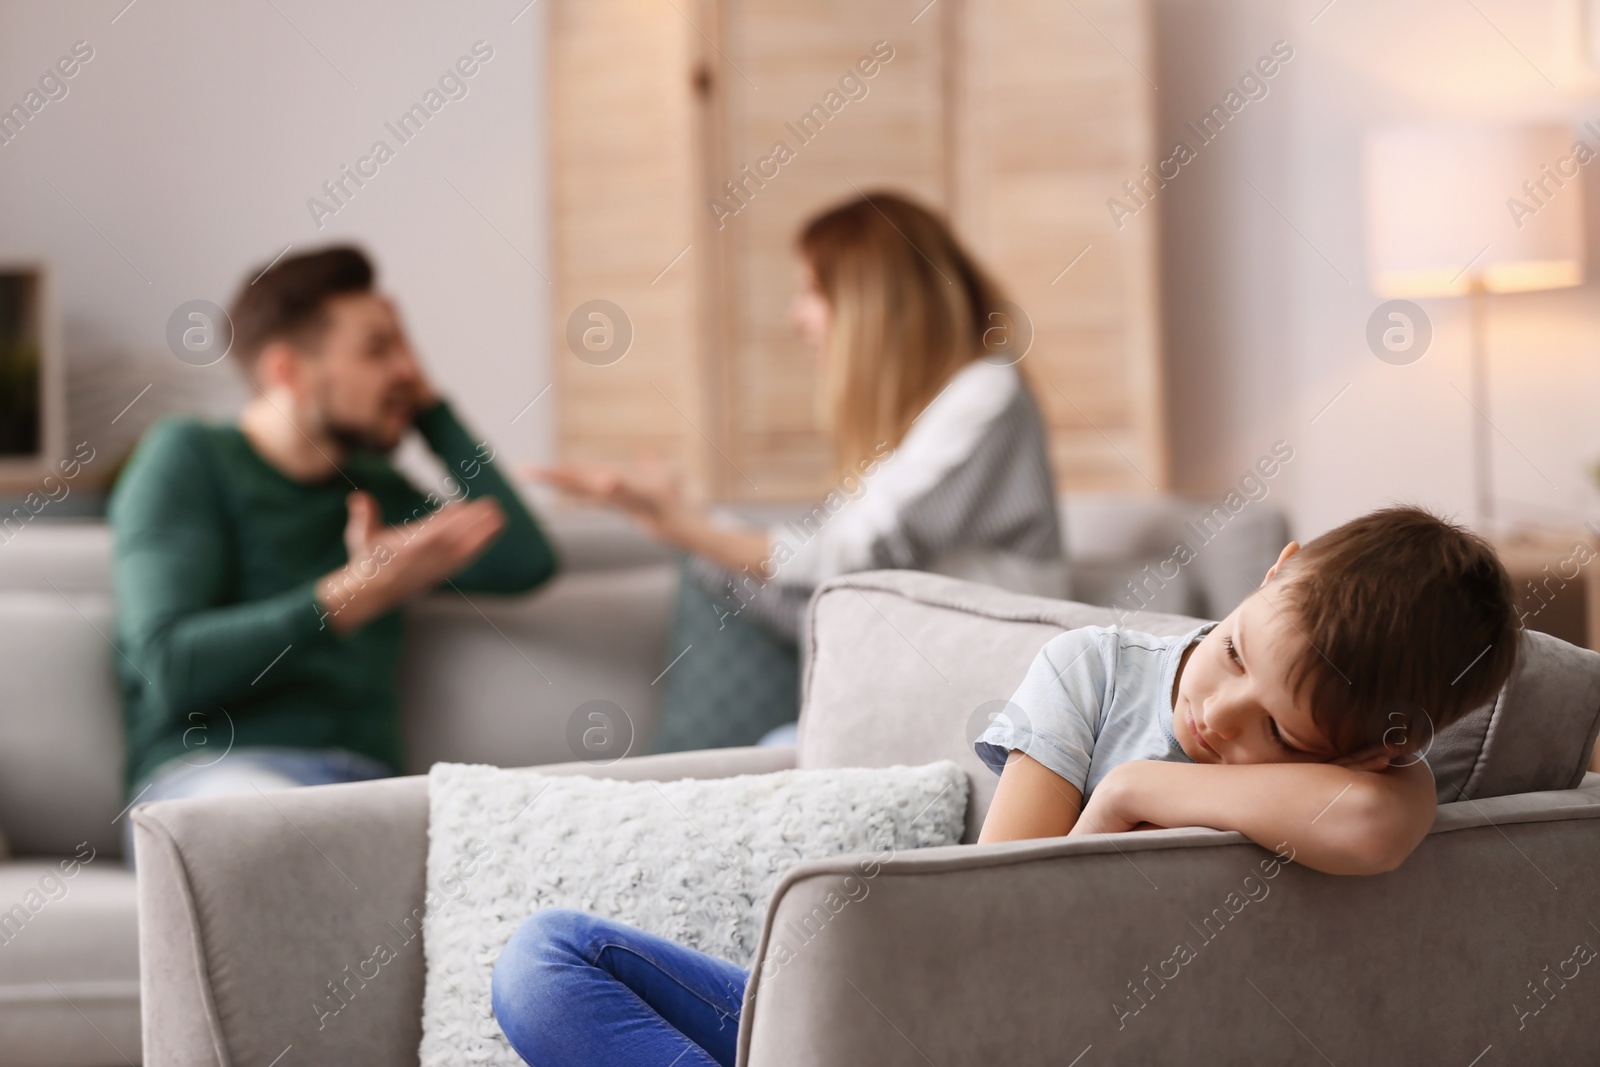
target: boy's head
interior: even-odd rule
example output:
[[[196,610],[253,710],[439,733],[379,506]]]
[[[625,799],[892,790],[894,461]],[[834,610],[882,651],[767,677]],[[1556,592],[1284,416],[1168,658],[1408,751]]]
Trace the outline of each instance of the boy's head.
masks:
[[[1414,506],[1379,510],[1337,528],[1301,547],[1292,543],[1285,548],[1260,588],[1186,654],[1174,695],[1174,733],[1191,758],[1204,763],[1334,762],[1377,769],[1396,757],[1427,749],[1434,733],[1492,698],[1512,672],[1519,643],[1511,582],[1493,549],[1479,537]]]

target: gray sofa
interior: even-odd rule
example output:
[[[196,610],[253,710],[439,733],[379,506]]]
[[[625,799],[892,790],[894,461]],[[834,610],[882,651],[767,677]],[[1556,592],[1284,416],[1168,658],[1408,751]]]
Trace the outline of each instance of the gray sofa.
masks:
[[[1585,774],[1600,723],[1600,655],[1526,632],[1520,668],[1495,702],[1441,733],[1429,757],[1446,802],[1427,841],[1394,873],[1341,879],[1282,863],[1238,833],[1193,828],[926,850],[891,858],[849,908],[834,909],[853,858],[803,862],[783,878],[768,906],[759,960],[807,927],[816,931],[774,974],[751,981],[740,1031],[740,1062],[751,1067],[838,1067],[859,1064],[1579,1063],[1600,1049],[1600,1022],[1575,945],[1600,946],[1600,774]],[[399,1065],[416,1063],[425,959],[414,941],[355,991],[337,1017],[324,1018],[313,1005],[423,906],[428,806],[424,776],[279,794],[151,804],[137,811],[145,1063],[151,1067],[291,1063]],[[796,747],[700,752],[543,768],[552,773],[660,779],[758,773],[786,767],[878,766],[955,758],[973,784],[966,839],[973,841],[997,781],[973,756],[968,739],[986,704],[1008,696],[1039,646],[1060,629],[1109,621],[1106,609],[1014,595],[930,575],[880,571],[830,582],[810,608],[804,708]],[[1155,633],[1184,633],[1195,619],[1146,613],[1140,625]]]
[[[124,808],[120,714],[111,669],[112,604],[109,591],[109,533],[101,522],[48,522],[48,514],[17,533],[0,532],[0,761],[0,828],[11,849],[0,843],[0,1067],[104,1067],[138,1060],[140,1045],[135,879],[120,864]],[[647,750],[655,730],[656,680],[670,655],[666,647],[675,579],[672,556],[615,515],[572,509],[540,508],[565,564],[561,576],[534,596],[510,601],[432,597],[411,610],[403,692],[409,771],[421,774],[437,759],[531,766],[574,758],[567,724],[584,703],[603,699],[626,712],[635,732],[635,750]],[[1080,494],[1063,503],[1063,520],[1079,599],[1199,614],[1225,613],[1258,580],[1286,537],[1283,517],[1264,501],[1251,502],[1234,516],[1176,497]],[[1186,523],[1206,517],[1210,544],[1176,576],[1158,573],[1178,539],[1196,537]],[[206,760],[226,738],[197,739],[195,758]],[[92,855],[67,878],[60,864]]]
[[[109,580],[110,532],[99,522],[30,525],[0,548],[0,737],[0,827],[10,844],[10,860],[0,863],[0,1064],[33,1067],[106,1067],[140,1060],[136,881],[121,862],[124,811],[121,714],[111,668],[113,624]],[[635,718],[645,745],[653,728],[654,679],[662,669],[676,575],[671,555],[614,516],[589,512],[556,513],[549,524],[566,569],[537,595],[515,600],[434,596],[411,609],[402,688],[410,771],[420,772],[439,759],[502,762],[511,765],[572,759],[565,724],[580,704],[608,700]],[[228,739],[196,737],[194,760],[208,763]],[[59,865],[77,854],[91,858],[67,878]]]

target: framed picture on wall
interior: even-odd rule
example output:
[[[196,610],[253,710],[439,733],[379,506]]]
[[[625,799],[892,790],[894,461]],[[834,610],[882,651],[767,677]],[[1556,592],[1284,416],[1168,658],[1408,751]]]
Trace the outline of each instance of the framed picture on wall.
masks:
[[[0,262],[0,487],[13,490],[29,487],[62,452],[64,427],[63,383],[48,271],[42,263]]]

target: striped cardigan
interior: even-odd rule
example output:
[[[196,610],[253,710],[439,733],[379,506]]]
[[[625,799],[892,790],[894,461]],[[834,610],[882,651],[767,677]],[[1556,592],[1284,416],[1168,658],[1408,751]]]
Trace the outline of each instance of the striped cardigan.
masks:
[[[978,359],[959,371],[919,415],[899,446],[863,463],[859,477],[849,477],[801,517],[769,527],[774,575],[767,582],[750,573],[735,574],[703,558],[692,559],[689,572],[735,614],[743,614],[796,641],[799,637],[806,604],[814,588],[829,578],[858,571],[887,568],[926,570],[1036,595],[1066,596],[1066,564],[1043,420],[1016,367]]]

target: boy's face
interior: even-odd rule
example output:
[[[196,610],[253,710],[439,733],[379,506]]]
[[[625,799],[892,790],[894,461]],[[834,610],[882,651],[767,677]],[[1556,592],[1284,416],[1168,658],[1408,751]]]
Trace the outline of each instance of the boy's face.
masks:
[[[1251,764],[1302,762],[1337,762],[1346,764],[1372,759],[1374,752],[1340,757],[1314,721],[1308,702],[1292,693],[1288,680],[1290,668],[1305,654],[1315,654],[1289,615],[1283,583],[1270,580],[1299,546],[1291,542],[1269,573],[1267,582],[1185,654],[1173,693],[1174,734],[1187,755],[1197,763]],[[1387,757],[1378,756],[1376,766],[1387,762]]]

